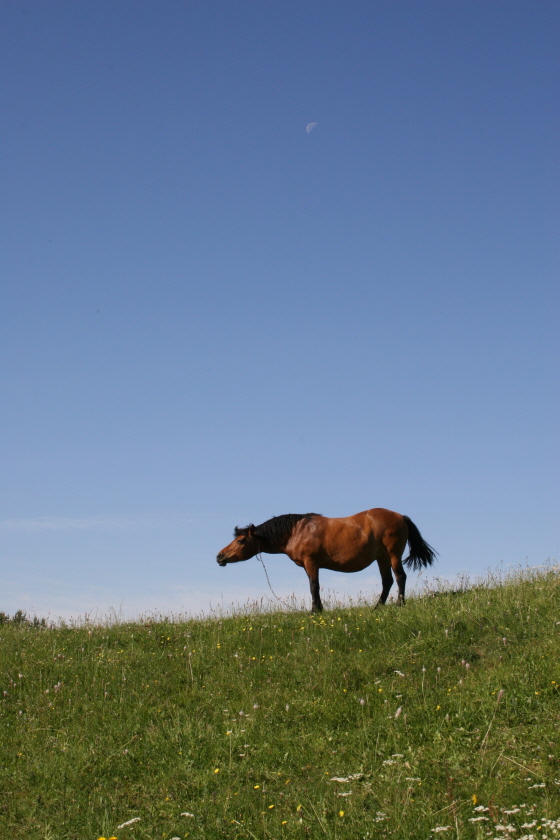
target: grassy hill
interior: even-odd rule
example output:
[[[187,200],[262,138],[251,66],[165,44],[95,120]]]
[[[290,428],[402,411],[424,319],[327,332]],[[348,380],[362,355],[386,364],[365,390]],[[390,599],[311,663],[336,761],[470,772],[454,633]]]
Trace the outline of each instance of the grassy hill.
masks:
[[[0,837],[27,840],[198,838],[415,838],[560,837],[560,577],[555,569],[522,574],[462,591],[409,600],[405,608],[336,607],[318,617],[303,613],[261,613],[210,620],[48,628],[20,617],[0,623]]]

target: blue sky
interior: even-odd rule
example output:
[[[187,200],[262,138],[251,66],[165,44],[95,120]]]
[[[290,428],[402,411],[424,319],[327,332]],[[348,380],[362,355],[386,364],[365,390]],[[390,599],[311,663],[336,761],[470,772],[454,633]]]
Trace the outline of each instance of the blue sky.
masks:
[[[558,558],[558,45],[560,10],[554,2],[141,2],[18,2],[0,8],[3,133],[1,362],[2,424],[0,609],[66,617],[88,614],[195,611],[270,594],[258,561],[220,570],[214,559],[236,526],[308,509],[337,517],[378,505],[408,514],[441,555],[433,573],[442,577]],[[308,597],[307,579],[287,558],[269,557],[267,566],[275,591]],[[323,573],[322,584],[342,595],[380,591],[377,568],[353,577]]]

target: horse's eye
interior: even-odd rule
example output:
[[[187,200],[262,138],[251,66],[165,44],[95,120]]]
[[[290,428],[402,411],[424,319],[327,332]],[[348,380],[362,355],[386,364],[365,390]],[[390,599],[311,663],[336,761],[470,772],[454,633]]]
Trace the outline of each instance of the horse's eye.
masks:
[[[247,543],[246,542],[246,538],[245,537],[242,537],[238,538],[238,543],[243,544]]]

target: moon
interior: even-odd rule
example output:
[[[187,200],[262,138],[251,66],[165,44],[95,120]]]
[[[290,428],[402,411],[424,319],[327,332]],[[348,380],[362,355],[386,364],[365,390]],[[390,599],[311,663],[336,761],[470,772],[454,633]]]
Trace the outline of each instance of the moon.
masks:
[[[307,134],[310,134],[316,126],[318,124],[315,122],[311,122],[307,124],[306,129],[305,129]]]

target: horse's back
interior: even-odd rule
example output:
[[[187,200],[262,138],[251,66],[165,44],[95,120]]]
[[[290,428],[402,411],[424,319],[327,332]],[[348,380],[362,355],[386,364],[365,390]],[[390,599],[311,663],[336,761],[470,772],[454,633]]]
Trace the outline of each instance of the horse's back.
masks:
[[[364,512],[371,523],[375,531],[384,531],[388,529],[400,529],[406,525],[403,515],[387,509],[379,508],[375,508]]]
[[[380,539],[383,533],[388,530],[402,530],[406,525],[404,518],[401,514],[384,508],[373,508],[358,513],[348,517],[338,518],[334,518],[330,520],[333,524],[337,523],[346,524],[350,527],[359,527],[367,531],[371,531],[377,539]]]
[[[381,538],[382,534],[388,530],[401,530],[406,527],[405,519],[401,514],[387,509],[379,508],[373,508],[345,517],[331,517],[317,516],[314,526],[326,534],[330,532],[335,533],[353,532],[359,529],[368,534],[372,533],[377,539]]]

